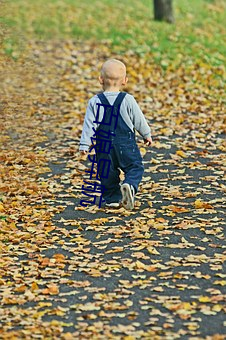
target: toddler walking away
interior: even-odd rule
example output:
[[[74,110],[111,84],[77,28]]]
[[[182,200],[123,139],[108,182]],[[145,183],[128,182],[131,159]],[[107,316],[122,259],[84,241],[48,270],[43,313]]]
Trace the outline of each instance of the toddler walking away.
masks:
[[[125,92],[120,92],[121,87],[126,84],[128,80],[126,76],[126,66],[120,61],[116,59],[108,59],[102,66],[99,81],[104,91],[94,96],[89,100],[86,112],[79,149],[83,155],[87,153],[92,142],[91,137],[96,136],[96,145],[90,149],[95,148],[96,158],[97,164],[101,164],[101,160],[105,159],[108,163],[108,176],[103,175],[104,171],[99,171],[101,184],[103,187],[102,196],[105,201],[106,207],[117,208],[123,205],[125,208],[130,210],[134,208],[134,197],[138,190],[138,187],[144,172],[144,167],[142,163],[142,158],[135,139],[135,130],[137,130],[142,137],[147,145],[151,145],[152,141],[151,135],[151,131],[142,112],[135,99],[132,95]],[[99,137],[109,141],[110,145],[109,152],[106,152],[106,142],[104,149],[103,144],[97,142]],[[120,168],[124,172],[125,177],[123,182],[120,186]],[[100,165],[99,170],[102,170]]]

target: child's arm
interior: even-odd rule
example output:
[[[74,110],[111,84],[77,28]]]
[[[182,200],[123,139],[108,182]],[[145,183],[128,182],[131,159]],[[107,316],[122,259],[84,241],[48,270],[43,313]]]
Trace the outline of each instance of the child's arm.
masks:
[[[87,110],[86,108],[86,113],[84,121],[82,133],[80,141],[79,152],[80,150],[82,154],[86,154],[88,151],[91,144],[91,137],[93,136],[93,132],[92,128],[96,126],[95,125],[93,122],[95,121],[95,118],[93,106],[91,100],[88,103]]]
[[[135,99],[132,95],[131,98],[131,106],[132,106],[131,110],[132,116],[132,120],[134,127],[143,138],[145,143],[149,146],[152,144],[151,131],[151,130],[144,116],[144,115]]]

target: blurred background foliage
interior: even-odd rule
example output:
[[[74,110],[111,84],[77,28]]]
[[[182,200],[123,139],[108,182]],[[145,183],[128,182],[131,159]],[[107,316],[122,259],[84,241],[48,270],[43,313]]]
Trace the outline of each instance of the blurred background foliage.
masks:
[[[213,66],[223,65],[226,52],[225,36],[226,8],[226,2],[222,0],[173,0],[175,23],[171,24],[163,22],[153,21],[153,0],[125,0],[121,1],[115,0],[85,0],[81,1],[75,0],[6,0],[0,2],[1,9],[0,14],[1,40],[2,50],[14,58],[18,57],[20,50],[24,49],[27,39],[43,40],[50,39],[77,39],[84,42],[92,40],[109,43],[113,51],[119,53],[130,49],[140,54],[151,52],[154,58],[163,68],[167,66],[169,62],[175,61],[176,63],[189,62],[199,59]]]

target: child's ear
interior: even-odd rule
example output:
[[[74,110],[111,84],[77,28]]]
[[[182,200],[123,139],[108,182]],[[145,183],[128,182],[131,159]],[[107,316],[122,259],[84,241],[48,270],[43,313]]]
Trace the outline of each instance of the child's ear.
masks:
[[[122,85],[126,85],[128,81],[128,79],[129,78],[125,77],[122,83]]]
[[[104,82],[104,81],[102,77],[100,75],[99,77],[99,81],[102,86]]]

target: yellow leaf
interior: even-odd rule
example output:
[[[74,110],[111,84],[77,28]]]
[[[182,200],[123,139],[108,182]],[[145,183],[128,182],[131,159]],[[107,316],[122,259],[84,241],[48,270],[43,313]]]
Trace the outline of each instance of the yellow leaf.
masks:
[[[152,164],[160,164],[161,162],[159,160],[152,158],[151,161]]]
[[[176,153],[177,155],[183,158],[186,158],[187,156],[182,150],[178,150]]]
[[[141,261],[137,260],[136,263],[136,267],[139,269],[146,269],[147,266],[143,263]]]
[[[191,310],[193,308],[191,304],[192,303],[187,302],[183,302],[185,303],[182,303],[183,309],[187,310]]]
[[[189,330],[193,331],[191,330],[197,330],[197,328],[199,328],[198,324],[194,322],[194,323],[187,324],[189,325],[187,326]]]
[[[57,295],[59,293],[59,289],[57,285],[56,284],[52,284],[50,285],[49,286],[49,287],[42,290],[42,294],[49,295],[47,294],[53,295]]]
[[[105,252],[106,254],[118,252],[123,252],[124,248],[122,247],[117,247],[113,249],[111,249]]]
[[[52,303],[50,302],[39,302],[38,304],[38,308],[49,307],[53,306],[52,305]]]
[[[99,218],[97,219],[96,219],[92,221],[94,225],[99,225],[97,226],[102,225],[107,222],[108,222],[108,218]]]
[[[53,284],[48,288],[50,294],[53,295],[57,295],[59,293],[59,289],[57,285]]]
[[[4,212],[5,211],[4,207],[2,203],[0,203],[0,212]]]
[[[199,302],[203,302],[203,303],[207,302],[211,302],[211,299],[207,296],[202,296],[199,298]]]
[[[150,265],[146,265],[140,261],[138,259],[135,264],[136,264],[136,268],[138,269],[142,269],[148,271],[153,272],[157,270],[155,266]]]
[[[162,292],[164,291],[162,287],[160,286],[152,288],[153,291]]]
[[[147,249],[150,254],[156,255],[160,255],[160,253],[153,247],[148,247]]]
[[[60,325],[60,321],[58,320],[53,320],[49,323],[53,326],[59,326]]]
[[[53,257],[56,261],[58,263],[66,261],[65,260],[65,255],[64,255],[60,253],[56,253],[58,254],[54,254]]]
[[[217,304],[213,306],[212,310],[218,312],[219,312],[224,309],[224,306],[219,304]]]
[[[213,282],[215,283],[213,284],[222,285],[220,286],[225,286],[226,284],[226,280],[223,280],[219,281],[221,280],[217,280]]]
[[[21,293],[25,292],[26,288],[27,289],[26,285],[22,285],[20,286],[16,288],[15,287],[15,292],[17,292]]]
[[[84,243],[85,239],[83,237],[79,236],[75,238],[73,238],[69,241],[71,242]]]
[[[160,231],[165,230],[163,229],[167,229],[167,226],[160,224],[158,224],[154,226],[154,228]]]
[[[140,152],[143,157],[146,153],[146,149],[142,147],[141,146],[140,151]]]
[[[68,332],[63,334],[62,335],[62,339],[67,340],[74,340],[74,335]]]
[[[32,292],[39,289],[39,287],[37,283],[35,282],[33,282],[31,286],[31,290]]]
[[[194,203],[196,209],[211,209],[214,207],[208,203],[201,201],[203,200],[197,199]]]
[[[44,315],[52,311],[50,310],[52,309],[47,309],[45,310],[44,310],[37,312],[33,314],[33,318],[37,319],[42,317]]]

